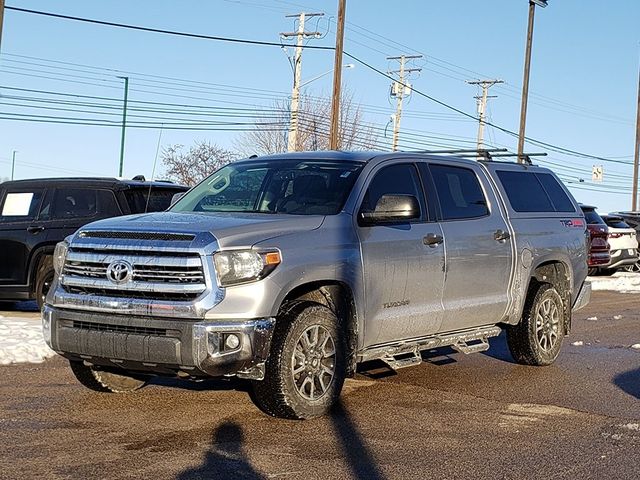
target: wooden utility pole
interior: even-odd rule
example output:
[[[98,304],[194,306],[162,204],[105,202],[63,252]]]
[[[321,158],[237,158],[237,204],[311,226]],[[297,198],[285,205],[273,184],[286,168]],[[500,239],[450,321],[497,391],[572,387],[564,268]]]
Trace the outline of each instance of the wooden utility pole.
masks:
[[[638,181],[640,157],[640,71],[639,74],[638,97],[637,108],[636,131],[633,174],[632,205],[632,211],[637,211],[639,207],[638,202]]]
[[[341,92],[342,57],[343,57],[344,37],[344,31],[346,11],[346,0],[339,0],[338,16],[337,23],[335,49],[334,68],[333,89],[331,111],[330,136],[330,150],[337,150],[340,148],[339,135],[340,104]]]
[[[483,150],[484,136],[484,132],[486,117],[486,112],[487,102],[489,98],[498,98],[495,96],[488,96],[488,89],[495,84],[504,83],[503,80],[495,79],[489,80],[467,81],[468,84],[481,86],[482,90],[482,95],[473,97],[477,100],[477,107],[479,122],[477,140],[477,150]]]
[[[392,146],[392,151],[397,151],[398,147],[400,128],[400,124],[403,106],[403,100],[405,96],[410,94],[410,88],[407,84],[407,74],[414,72],[420,72],[421,68],[406,68],[407,60],[421,58],[423,55],[400,55],[402,56],[387,57],[387,60],[398,60],[400,65],[399,70],[388,72],[391,74],[398,74],[398,81],[391,85],[391,94],[396,96],[396,112],[394,118],[394,124]]]
[[[525,160],[523,155],[525,139],[525,133],[527,109],[530,70],[531,54],[533,35],[535,8],[536,4],[543,8],[547,6],[546,0],[529,0],[529,13],[526,46],[523,84],[521,104],[520,124],[518,142],[518,162],[523,164]]]
[[[287,152],[297,151],[298,144],[299,106],[302,56],[303,50],[303,43],[305,38],[312,38],[321,34],[318,32],[305,32],[305,19],[311,17],[325,15],[322,13],[302,13],[295,15],[287,15],[286,18],[291,18],[298,17],[299,20],[297,32],[284,32],[279,35],[285,39],[292,37],[297,37],[296,47],[294,59],[294,77],[290,110],[290,122],[289,127]]]
[[[1,51],[1,46],[2,36],[3,24],[4,14],[5,4],[5,0],[0,0],[0,53]]]

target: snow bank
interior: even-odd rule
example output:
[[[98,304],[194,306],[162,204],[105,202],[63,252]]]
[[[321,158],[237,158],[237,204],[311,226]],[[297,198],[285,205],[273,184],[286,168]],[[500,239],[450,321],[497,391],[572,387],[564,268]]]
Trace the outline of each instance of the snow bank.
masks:
[[[618,272],[611,277],[598,276],[588,278],[592,283],[592,290],[604,290],[615,291],[623,293],[640,293],[640,274],[636,273],[622,272]]]
[[[15,363],[39,363],[56,354],[46,344],[43,338],[41,323],[40,319],[8,317],[0,317],[0,365],[5,365]]]

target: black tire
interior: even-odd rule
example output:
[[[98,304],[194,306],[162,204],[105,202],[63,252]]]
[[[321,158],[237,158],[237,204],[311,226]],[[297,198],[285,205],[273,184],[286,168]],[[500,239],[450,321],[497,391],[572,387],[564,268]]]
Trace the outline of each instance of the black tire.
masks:
[[[596,274],[598,276],[611,276],[617,272],[618,271],[617,269],[601,268],[600,270],[599,268]]]
[[[36,274],[34,289],[34,292],[37,303],[40,310],[43,308],[46,296],[54,280],[55,273],[52,261],[52,256],[48,255],[41,259]]]
[[[533,288],[527,299],[521,320],[518,324],[507,327],[507,343],[514,360],[518,363],[526,365],[543,366],[552,364],[556,359],[560,351],[565,332],[564,317],[564,307],[562,298],[554,287],[549,284],[540,284]]]
[[[252,382],[251,397],[255,404],[264,412],[271,416],[290,419],[308,419],[324,415],[334,406],[338,399],[346,376],[346,345],[345,338],[338,319],[332,310],[322,305],[311,302],[296,302],[288,306],[282,315],[277,319],[269,357],[266,363],[265,380]],[[333,369],[333,376],[329,378],[327,371]],[[334,355],[328,355],[331,351],[332,342]],[[293,370],[300,370],[304,370],[295,374]]]
[[[82,362],[74,361],[70,361],[70,367],[76,378],[83,386],[95,391],[105,393],[126,393],[135,391],[145,386],[147,382],[147,379],[133,377],[95,369],[94,367],[87,366]]]

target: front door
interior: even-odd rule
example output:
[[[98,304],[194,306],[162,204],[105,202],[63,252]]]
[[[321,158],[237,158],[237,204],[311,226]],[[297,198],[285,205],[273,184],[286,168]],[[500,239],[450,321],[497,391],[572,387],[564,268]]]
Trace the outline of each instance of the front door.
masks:
[[[381,196],[387,194],[413,195],[418,198],[421,208],[421,219],[391,225],[359,226],[358,231],[362,250],[363,278],[365,297],[365,326],[364,337],[365,347],[431,334],[438,330],[442,317],[442,300],[444,252],[442,243],[428,240],[443,236],[438,223],[429,222],[423,191],[416,167],[413,163],[393,163],[374,171],[361,203],[360,211],[372,211]]]

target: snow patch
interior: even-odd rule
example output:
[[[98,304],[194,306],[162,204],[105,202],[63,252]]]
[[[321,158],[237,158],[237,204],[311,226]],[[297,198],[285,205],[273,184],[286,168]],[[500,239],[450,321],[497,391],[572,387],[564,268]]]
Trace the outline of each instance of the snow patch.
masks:
[[[592,316],[594,317],[588,317],[587,320],[590,321],[597,321],[598,319],[598,317],[596,316]]]
[[[624,272],[617,272],[617,273],[609,277],[602,276],[590,277],[590,282],[591,280],[593,290],[601,290],[616,291],[622,293],[636,293],[640,292],[640,275],[636,273]]]
[[[631,345],[632,350],[633,349],[637,349],[640,350],[640,343],[635,344]]]
[[[0,365],[6,365],[16,363],[41,363],[47,358],[55,355],[55,352],[48,347],[45,342],[42,333],[41,319],[6,317],[0,317]]]
[[[640,424],[638,423],[626,423],[628,424],[619,425],[623,428],[625,428],[629,430],[636,431],[640,432]]]
[[[614,315],[613,318],[615,320],[619,320],[623,318],[623,316],[621,315]]]
[[[584,342],[582,341],[574,341],[576,342],[572,342],[571,345],[576,346],[583,346],[584,344]]]

